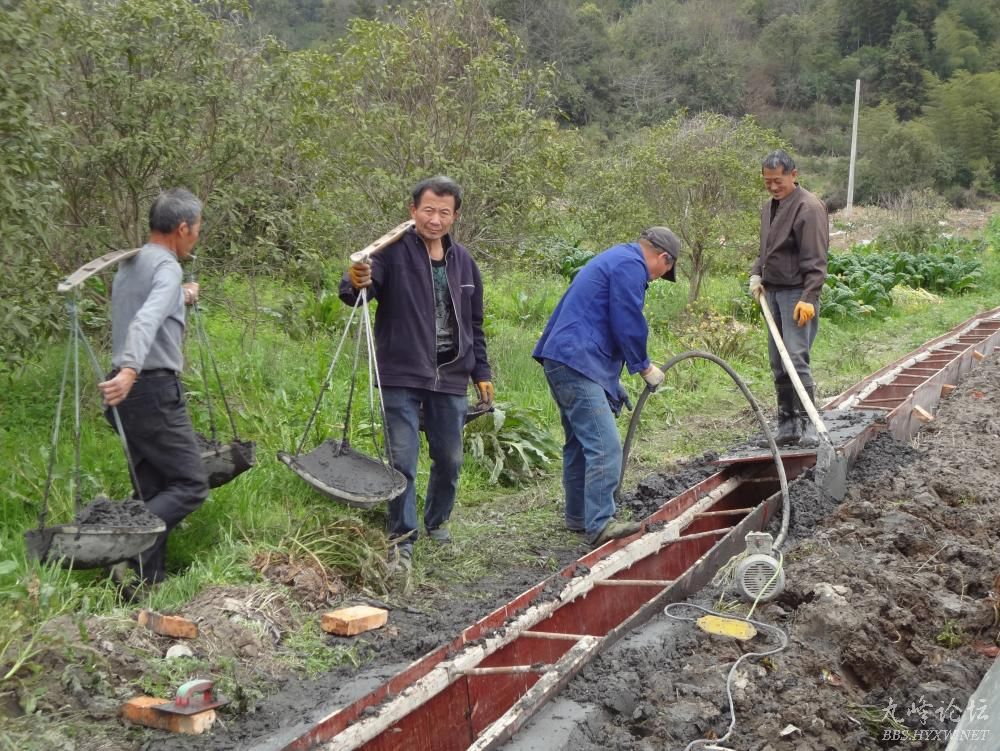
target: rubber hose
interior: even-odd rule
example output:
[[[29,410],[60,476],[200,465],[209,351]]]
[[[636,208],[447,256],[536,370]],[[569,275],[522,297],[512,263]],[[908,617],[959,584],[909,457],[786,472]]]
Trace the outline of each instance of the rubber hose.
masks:
[[[713,354],[697,350],[691,350],[674,356],[659,367],[665,373],[684,360],[693,359],[704,359],[719,365],[734,381],[750,405],[767,440],[777,470],[782,498],[782,518],[780,531],[774,542],[774,549],[780,549],[787,535],[790,517],[790,506],[787,480],[778,448],[763,412],[754,396],[741,378],[727,362]],[[649,396],[654,390],[647,386],[639,396],[631,417],[623,449],[622,466],[618,486],[615,492],[616,502],[623,482],[628,459],[638,426],[642,409]]]

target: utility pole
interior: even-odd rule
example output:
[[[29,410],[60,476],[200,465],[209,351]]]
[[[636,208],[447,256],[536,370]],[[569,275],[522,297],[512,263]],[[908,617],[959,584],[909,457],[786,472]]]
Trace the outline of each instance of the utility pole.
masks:
[[[854,187],[855,167],[857,146],[858,124],[861,80],[856,78],[856,83],[854,107],[848,182],[846,204],[844,214],[850,216],[852,212],[853,204]]]

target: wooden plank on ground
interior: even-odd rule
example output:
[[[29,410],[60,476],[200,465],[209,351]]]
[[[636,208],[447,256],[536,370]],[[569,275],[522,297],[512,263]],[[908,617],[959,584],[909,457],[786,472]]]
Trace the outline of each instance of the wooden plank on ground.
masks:
[[[388,610],[365,605],[358,605],[324,613],[321,622],[321,627],[325,632],[343,636],[352,636],[384,626],[388,618]]]

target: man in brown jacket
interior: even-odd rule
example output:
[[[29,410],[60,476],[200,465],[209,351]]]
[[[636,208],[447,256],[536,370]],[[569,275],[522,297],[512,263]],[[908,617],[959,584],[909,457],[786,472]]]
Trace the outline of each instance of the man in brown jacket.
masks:
[[[810,351],[818,329],[819,298],[827,275],[827,256],[829,244],[829,224],[825,205],[815,196],[799,186],[796,180],[797,172],[793,159],[783,150],[775,150],[762,161],[762,173],[766,189],[773,196],[762,206],[760,252],[752,267],[749,288],[755,299],[764,293],[783,342],[810,399],[815,403],[815,387],[810,368]],[[769,358],[776,389],[778,409],[778,431],[775,441],[780,445],[818,446],[818,435],[799,401],[772,337],[769,332]]]

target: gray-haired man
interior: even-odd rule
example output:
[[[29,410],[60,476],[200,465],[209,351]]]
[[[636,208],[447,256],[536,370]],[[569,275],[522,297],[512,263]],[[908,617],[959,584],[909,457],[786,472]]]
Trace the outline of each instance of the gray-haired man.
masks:
[[[121,263],[115,276],[112,294],[112,371],[107,380],[98,384],[107,407],[117,406],[139,486],[134,489],[150,511],[165,522],[167,528],[154,545],[129,564],[137,573],[141,584],[162,582],[166,574],[166,545],[169,532],[207,498],[209,487],[179,378],[183,365],[182,343],[185,326],[185,304],[193,304],[198,297],[197,283],[182,284],[180,261],[188,258],[199,236],[201,224],[201,202],[184,188],[174,188],[158,195],[149,211],[150,237],[139,253]]]

